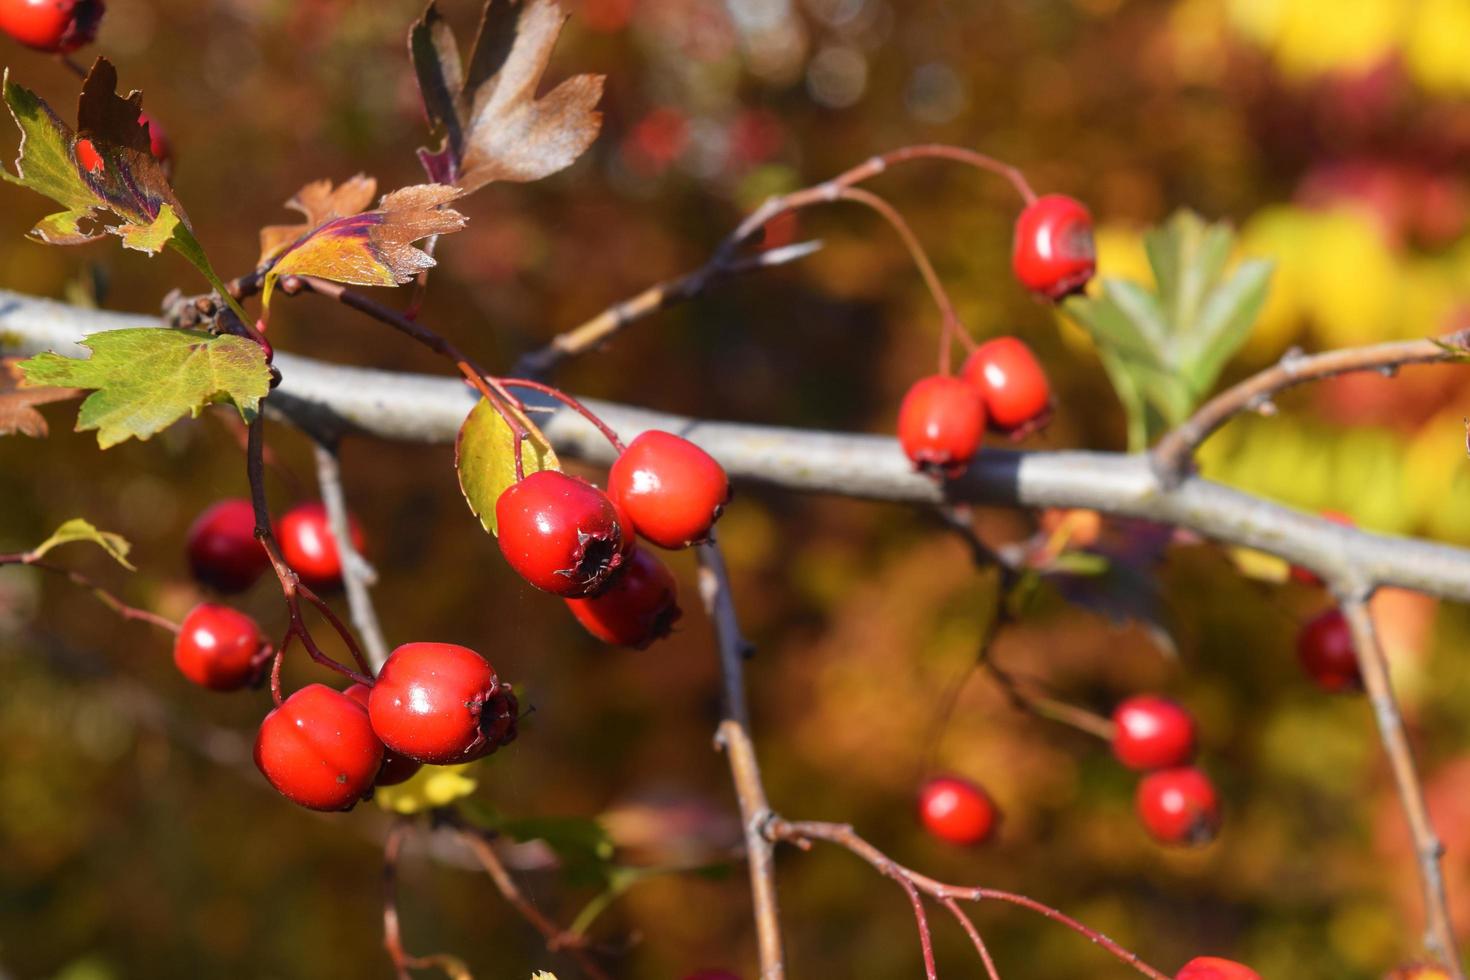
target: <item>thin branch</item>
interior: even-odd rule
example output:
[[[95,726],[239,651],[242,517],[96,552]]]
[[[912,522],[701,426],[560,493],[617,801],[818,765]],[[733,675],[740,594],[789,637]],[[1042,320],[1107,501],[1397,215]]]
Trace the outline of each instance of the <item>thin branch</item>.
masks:
[[[74,584],[88,590],[99,600],[125,620],[142,622],[175,634],[179,633],[180,625],[164,616],[128,604],[108,590],[81,573],[29,557],[28,553],[0,554],[0,567],[11,565],[24,565],[64,576]]]
[[[973,922],[969,917],[959,906],[955,899],[948,897],[940,900],[941,904],[956,918],[969,937],[986,969],[987,975],[991,980],[1000,980],[998,971],[985,943]]]
[[[1429,953],[1450,971],[1453,980],[1465,980],[1455,938],[1441,866],[1444,850],[1430,818],[1411,749],[1391,683],[1388,666],[1368,604],[1366,591],[1348,586],[1337,589],[1342,610],[1352,632],[1359,668],[1401,803],[1410,828],[1418,860],[1426,919],[1424,943]]]
[[[334,540],[341,560],[343,584],[353,625],[362,640],[368,661],[374,672],[381,669],[388,656],[388,647],[369,591],[375,577],[372,569],[357,550],[351,534],[349,513],[343,488],[337,446],[316,442],[314,448],[319,494],[325,507]]]
[[[1019,710],[1043,719],[1064,725],[1110,743],[1114,735],[1114,725],[1112,721],[1087,709],[1047,696],[1034,694],[1024,689],[1014,676],[997,665],[989,655],[981,658],[981,664],[995,680],[1011,704]]]
[[[383,861],[383,920],[384,946],[394,967],[396,977],[400,980],[406,980],[410,977],[408,956],[403,948],[398,909],[397,884],[399,855],[404,837],[411,831],[411,824],[406,820],[400,820],[394,822],[385,839]]]

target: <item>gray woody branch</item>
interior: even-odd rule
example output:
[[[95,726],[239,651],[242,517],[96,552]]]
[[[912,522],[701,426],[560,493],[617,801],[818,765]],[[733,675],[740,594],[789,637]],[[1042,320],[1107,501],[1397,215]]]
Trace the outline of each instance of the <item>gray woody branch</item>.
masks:
[[[893,438],[697,420],[589,399],[586,404],[627,440],[648,427],[683,433],[712,453],[737,480],[755,481],[792,490],[909,503],[969,502],[999,506],[1082,507],[1175,525],[1219,541],[1268,551],[1334,580],[1347,578],[1368,590],[1383,585],[1405,587],[1448,599],[1470,601],[1470,550],[1349,529],[1195,476],[1166,490],[1145,456],[1098,452],[1022,452],[987,448],[965,475],[943,487],[913,472]],[[291,423],[328,440],[352,433],[399,441],[446,443],[452,441],[475,396],[460,380],[346,367],[281,353],[275,357],[284,379],[269,403]],[[82,353],[73,343],[85,334],[103,330],[161,325],[154,317],[87,310],[0,290],[0,353],[20,354],[52,349],[64,354]],[[589,462],[608,463],[613,451],[591,425],[570,411],[556,410],[539,420],[560,454]]]

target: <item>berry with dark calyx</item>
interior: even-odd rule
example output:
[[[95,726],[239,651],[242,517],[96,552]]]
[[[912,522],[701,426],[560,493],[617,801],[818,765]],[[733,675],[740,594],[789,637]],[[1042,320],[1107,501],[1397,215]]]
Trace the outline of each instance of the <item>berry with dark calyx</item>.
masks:
[[[979,845],[989,839],[995,829],[998,814],[995,805],[982,788],[970,781],[955,777],[938,777],[927,781],[921,789],[919,800],[920,817],[923,825],[932,835],[946,842],[963,846]]]
[[[626,531],[621,527],[617,509],[607,495],[589,483],[554,470],[541,470],[508,487],[496,501],[499,547],[513,569],[535,587],[571,599],[597,594],[624,561]]]
[[[720,464],[696,444],[668,432],[649,430],[636,437],[613,464],[609,472],[608,493],[633,523],[633,528],[624,528],[624,534],[635,532],[661,548],[680,549],[705,540],[730,496],[729,479]]]
[[[421,763],[390,751],[385,750],[381,766],[373,786],[390,786],[399,784],[410,778],[421,769]],[[370,692],[372,688],[360,683],[354,683],[342,692],[368,710]]]
[[[606,643],[642,649],[668,635],[674,622],[681,617],[674,578],[662,561],[648,549],[636,548],[630,553],[623,566],[601,593],[594,597],[565,600],[573,615],[589,633]]]
[[[1289,571],[1290,578],[1294,581],[1306,585],[1319,586],[1323,584],[1321,578],[1308,569],[1295,565],[1291,565]],[[1331,510],[1324,510],[1318,515],[1323,519],[1347,527],[1355,527],[1355,521],[1349,516],[1340,512]]]
[[[1244,965],[1234,961],[1216,957],[1197,957],[1186,963],[1176,975],[1175,980],[1262,980],[1260,974]]]
[[[237,593],[249,588],[270,565],[269,557],[254,533],[255,519],[251,502],[238,498],[231,498],[213,504],[200,514],[187,534],[187,554],[192,574],[199,581],[225,593]]]
[[[371,789],[382,765],[384,746],[375,734],[366,710],[355,700],[322,684],[312,684],[295,692],[264,718],[255,741],[254,759],[258,768],[278,791],[297,804],[315,810],[348,810]]]
[[[1042,427],[1049,418],[1051,410],[1051,394],[1049,382],[1039,362],[1026,344],[1014,337],[999,337],[981,344],[966,360],[961,376],[981,392],[989,425],[1002,432],[1020,434]]]
[[[1321,689],[1330,693],[1337,693],[1361,690],[1362,682],[1351,630],[1342,612],[1335,607],[1318,615],[1303,626],[1297,637],[1297,654],[1302,667]]]
[[[337,588],[341,583],[342,563],[325,506],[317,501],[297,505],[286,512],[279,520],[276,531],[282,556],[286,562],[309,587],[318,590]],[[348,516],[353,547],[360,552],[364,545],[363,533],[356,519]]]
[[[1193,717],[1186,709],[1169,699],[1152,695],[1142,695],[1127,699],[1118,705],[1112,716],[1114,732],[1111,744],[1115,756],[1127,767],[1138,771],[1171,768],[1187,764],[1194,757],[1196,746],[1196,727]]]
[[[1095,272],[1096,258],[1092,220],[1087,208],[1077,200],[1063,195],[1045,195],[1026,206],[1015,224],[1012,258],[1013,269],[1020,282],[1029,289],[1054,301],[1083,289]]]
[[[947,476],[956,476],[963,472],[981,445],[986,422],[986,416],[982,397],[976,388],[959,378],[943,375],[933,375],[917,381],[905,395],[898,416],[898,436],[904,452],[917,468],[937,470]]]
[[[0,0],[0,30],[25,46],[48,53],[69,53],[91,42],[94,38],[105,8],[104,0]]]
[[[1158,842],[1168,844],[1201,845],[1214,839],[1220,826],[1220,807],[1217,793],[1206,775],[1192,766],[1151,772],[1140,781],[1135,800],[1137,814],[1145,828]]]
[[[174,644],[174,661],[181,673],[198,685],[217,691],[233,691],[252,684],[260,670],[256,658],[265,642],[256,623],[250,616],[223,605],[203,603],[194,607],[183,619]]]
[[[374,731],[390,751],[422,763],[447,764],[467,762],[488,754],[514,739],[517,705],[508,685],[501,685],[491,665],[472,649],[449,643],[415,642],[398,647],[388,657],[368,697],[368,710]]]

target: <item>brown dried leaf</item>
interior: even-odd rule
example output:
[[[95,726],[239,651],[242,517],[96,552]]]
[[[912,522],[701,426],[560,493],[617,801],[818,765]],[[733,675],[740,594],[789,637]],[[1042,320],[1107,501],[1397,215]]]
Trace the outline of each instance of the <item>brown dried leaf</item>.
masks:
[[[53,387],[19,388],[24,377],[18,367],[20,358],[0,358],[0,436],[18,433],[35,438],[45,438],[49,433],[49,427],[43,416],[36,410],[37,406],[73,399],[83,394],[82,389]]]
[[[361,173],[334,187],[329,179],[319,180],[306,185],[287,201],[285,206],[304,215],[307,220],[301,224],[268,226],[261,230],[261,256],[259,264],[263,264],[278,255],[304,235],[333,219],[357,215],[369,207],[376,193],[377,184],[375,179]]]

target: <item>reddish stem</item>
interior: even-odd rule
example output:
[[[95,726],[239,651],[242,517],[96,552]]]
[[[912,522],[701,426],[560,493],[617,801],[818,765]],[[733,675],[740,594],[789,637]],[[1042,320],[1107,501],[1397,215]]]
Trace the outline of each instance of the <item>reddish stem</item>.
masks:
[[[537,381],[519,378],[502,378],[501,383],[508,388],[520,387],[539,392],[555,399],[580,414],[599,430],[619,454],[623,453],[626,447],[617,434],[599,417],[578,400],[554,387]]]
[[[180,630],[179,624],[156,613],[130,605],[82,574],[33,557],[28,553],[0,554],[0,566],[11,565],[25,565],[64,576],[74,584],[87,589],[97,598],[125,620],[143,622],[175,634]]]

